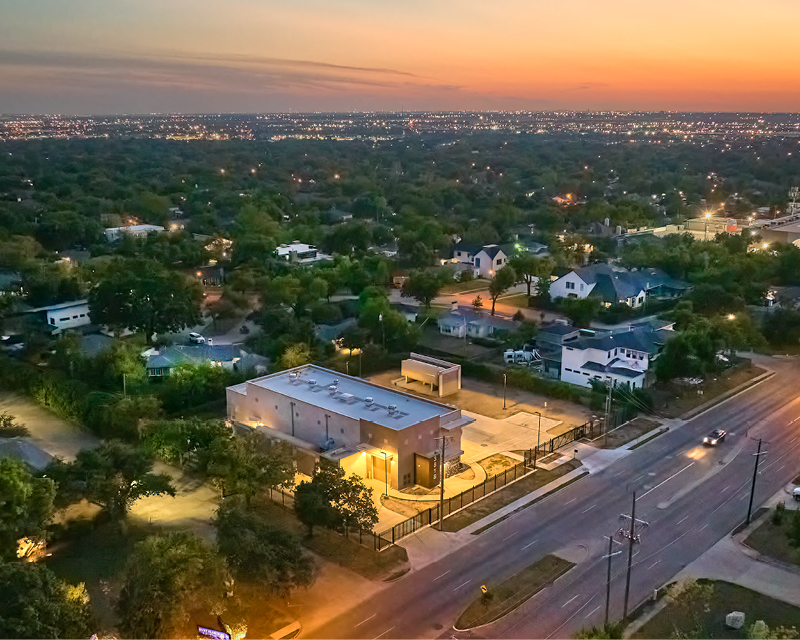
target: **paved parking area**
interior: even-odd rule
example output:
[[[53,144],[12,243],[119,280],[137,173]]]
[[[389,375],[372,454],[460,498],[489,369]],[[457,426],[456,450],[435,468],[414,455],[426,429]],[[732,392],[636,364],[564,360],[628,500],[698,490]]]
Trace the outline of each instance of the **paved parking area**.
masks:
[[[497,453],[523,449],[530,449],[536,446],[539,438],[538,416],[524,413],[519,413],[504,420],[500,420],[464,410],[464,414],[475,419],[473,423],[462,428],[462,448],[465,452],[462,458],[463,463],[474,462]],[[541,425],[541,443],[553,437],[548,430],[557,429],[561,425],[561,421],[548,418],[542,418]]]

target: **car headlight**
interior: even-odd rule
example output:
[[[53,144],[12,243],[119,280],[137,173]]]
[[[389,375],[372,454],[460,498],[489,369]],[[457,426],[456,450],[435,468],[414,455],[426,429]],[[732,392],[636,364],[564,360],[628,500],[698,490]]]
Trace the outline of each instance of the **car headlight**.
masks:
[[[709,441],[708,437],[704,437],[703,441],[705,442],[709,442]]]
[[[713,445],[717,444],[717,440],[715,439],[711,441],[711,444],[715,444]]]

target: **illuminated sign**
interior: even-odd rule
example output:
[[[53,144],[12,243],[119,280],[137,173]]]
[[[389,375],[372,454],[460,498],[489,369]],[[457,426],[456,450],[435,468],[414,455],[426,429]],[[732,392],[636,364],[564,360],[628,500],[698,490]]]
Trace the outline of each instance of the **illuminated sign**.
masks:
[[[231,640],[231,636],[228,633],[204,627],[198,625],[197,627],[198,633],[204,636],[209,638],[213,638],[216,640]]]

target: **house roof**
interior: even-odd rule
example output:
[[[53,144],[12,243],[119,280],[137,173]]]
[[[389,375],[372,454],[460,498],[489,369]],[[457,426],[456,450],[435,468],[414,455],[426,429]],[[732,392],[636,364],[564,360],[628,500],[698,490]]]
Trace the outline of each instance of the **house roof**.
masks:
[[[514,245],[506,244],[497,245],[497,244],[479,245],[459,242],[455,246],[453,251],[465,251],[472,255],[476,255],[482,251],[486,252],[489,257],[494,258],[500,250],[507,255],[512,254],[511,247]]]
[[[35,308],[29,310],[30,312],[53,311],[82,306],[88,305],[88,300],[83,299],[51,305]]]
[[[539,330],[539,334],[545,333],[562,336],[579,332],[579,328],[573,326],[560,323],[552,323],[542,326]]]
[[[165,347],[156,352],[146,352],[148,369],[163,368],[173,368],[183,364],[199,364],[210,361],[219,362],[232,362],[242,357],[244,352],[236,345],[179,345]]]
[[[623,348],[646,353],[652,355],[657,353],[659,349],[673,333],[666,329],[655,331],[649,328],[637,327],[624,332],[613,334],[606,334],[601,336],[581,338],[565,346],[578,350],[595,349],[602,351],[610,351],[616,348]]]
[[[591,361],[584,363],[581,368],[600,373],[610,373],[630,378],[636,378],[644,375],[644,371],[637,371],[624,367],[615,366],[614,364],[620,360],[615,359],[607,365],[603,365],[599,363]]]
[[[500,329],[514,329],[518,325],[515,321],[496,316],[492,316],[487,312],[481,314],[463,307],[459,307],[457,312],[452,312],[439,317],[438,321],[440,325],[444,324],[448,326],[462,326],[466,323],[476,325],[493,326]]]
[[[5,457],[17,459],[23,461],[30,467],[39,471],[43,469],[53,460],[53,456],[23,437],[0,438],[0,459]]]
[[[647,268],[636,270],[617,268],[605,263],[598,263],[571,270],[586,283],[595,285],[590,294],[594,297],[598,297],[605,302],[612,303],[638,296],[643,291],[647,291],[661,287],[682,290],[687,290],[692,287],[687,283],[673,278],[660,269],[652,268]],[[569,270],[560,276],[566,275]]]

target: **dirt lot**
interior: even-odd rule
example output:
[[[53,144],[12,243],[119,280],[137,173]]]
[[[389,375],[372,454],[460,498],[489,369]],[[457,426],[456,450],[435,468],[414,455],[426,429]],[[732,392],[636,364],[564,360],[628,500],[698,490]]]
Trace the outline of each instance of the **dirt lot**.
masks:
[[[710,378],[696,388],[689,389],[675,385],[671,385],[666,389],[652,389],[655,410],[669,418],[679,417],[684,413],[708,401],[733,388],[765,373],[763,368],[751,364],[733,371],[729,374]]]
[[[486,471],[487,477],[491,477],[512,467],[520,462],[510,457],[500,454],[496,454],[479,461],[479,463]]]

